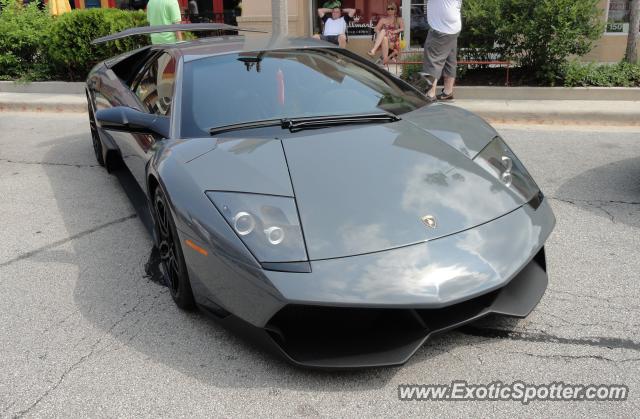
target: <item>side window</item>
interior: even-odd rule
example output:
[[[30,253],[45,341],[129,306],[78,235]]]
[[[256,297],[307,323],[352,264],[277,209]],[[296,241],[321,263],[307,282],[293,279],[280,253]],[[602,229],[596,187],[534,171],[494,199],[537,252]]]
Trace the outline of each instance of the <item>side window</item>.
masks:
[[[146,70],[135,90],[136,96],[149,112],[165,116],[169,115],[173,98],[173,94],[175,78],[176,60],[170,54],[164,53],[155,59]]]

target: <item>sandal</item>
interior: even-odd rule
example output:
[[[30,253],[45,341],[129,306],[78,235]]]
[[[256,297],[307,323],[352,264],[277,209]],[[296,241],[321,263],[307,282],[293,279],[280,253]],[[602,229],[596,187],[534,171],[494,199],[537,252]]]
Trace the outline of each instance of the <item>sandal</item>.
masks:
[[[371,50],[370,50],[367,52],[367,56],[368,54],[369,56],[373,57],[377,54]]]
[[[449,94],[446,94],[443,89],[441,92],[441,93],[436,96],[438,101],[445,101],[454,100],[454,97],[453,92]]]

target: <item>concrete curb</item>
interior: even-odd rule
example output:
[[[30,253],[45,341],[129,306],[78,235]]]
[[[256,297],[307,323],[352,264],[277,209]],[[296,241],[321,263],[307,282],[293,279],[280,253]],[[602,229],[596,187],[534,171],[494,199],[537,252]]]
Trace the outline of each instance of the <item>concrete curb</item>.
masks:
[[[60,81],[42,82],[26,82],[0,81],[0,93],[22,93],[45,94],[84,94],[85,82],[64,82]]]
[[[500,100],[534,100],[538,101],[543,100],[555,100],[606,101],[640,101],[640,88],[606,87],[569,88],[559,87],[502,87],[472,86],[457,86],[455,92],[456,99]]]
[[[626,88],[622,87],[604,88],[599,87],[577,88],[551,87],[505,87],[473,86],[457,86],[456,91],[456,98],[461,99],[498,100],[568,100],[603,101],[640,101],[640,88]],[[84,94],[85,82],[62,82],[58,81],[44,82],[30,82],[26,83],[9,81],[0,81],[0,93],[64,94]]]
[[[571,100],[480,100],[458,99],[451,104],[466,109],[479,115],[493,123],[545,124],[631,126],[640,126],[640,101],[593,101]],[[61,95],[25,93],[0,93],[0,112],[26,112],[85,113],[87,109],[85,94],[65,94]]]
[[[493,123],[555,124],[580,125],[640,126],[640,101],[580,101],[576,100],[552,101],[516,100],[511,101],[489,100],[456,100],[454,105],[466,109],[479,115]]]
[[[63,112],[70,113],[79,113],[87,111],[87,104],[85,94],[62,94],[58,95],[50,94],[20,93],[0,93],[0,112],[50,112],[59,113]]]

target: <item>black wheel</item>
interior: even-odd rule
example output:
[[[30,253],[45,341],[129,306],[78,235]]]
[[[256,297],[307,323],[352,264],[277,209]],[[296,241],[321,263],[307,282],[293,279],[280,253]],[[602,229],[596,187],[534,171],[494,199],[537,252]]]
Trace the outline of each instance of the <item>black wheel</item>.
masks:
[[[174,301],[178,307],[184,310],[189,310],[193,309],[195,305],[192,291],[188,277],[187,270],[179,240],[175,226],[168,203],[160,187],[157,187],[154,194],[154,200],[155,226],[158,236],[158,247],[162,264],[164,269],[166,284]]]
[[[88,108],[89,120],[93,146],[95,155],[97,161],[101,166],[105,166],[105,163],[102,148],[102,144],[98,132],[97,126],[93,112],[91,107],[88,103]]]

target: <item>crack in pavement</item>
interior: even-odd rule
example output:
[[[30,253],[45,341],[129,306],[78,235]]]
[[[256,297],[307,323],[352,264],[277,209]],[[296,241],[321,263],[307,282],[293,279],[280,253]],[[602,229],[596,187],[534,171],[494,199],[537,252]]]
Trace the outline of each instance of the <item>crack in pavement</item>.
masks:
[[[6,407],[0,413],[4,414],[5,413],[11,409],[17,402],[17,400],[14,400]]]
[[[550,298],[565,302],[575,302],[575,299],[563,298],[555,294],[565,294],[581,300],[586,298],[598,302],[597,307],[618,308],[631,312],[640,311],[640,305],[635,305],[628,302],[630,298],[635,301],[635,296],[627,294],[628,295],[600,296],[576,293],[564,290],[560,290],[549,287],[547,295]],[[622,304],[612,300],[623,299],[628,301]],[[605,305],[599,303],[607,303]]]
[[[34,161],[25,161],[13,160],[4,158],[0,158],[0,161],[3,162],[15,164],[35,165],[56,166],[70,167],[83,168],[101,168],[101,166],[97,164],[81,164],[59,163],[50,162]]]
[[[501,339],[541,343],[550,343],[604,348],[611,349],[624,349],[636,351],[640,351],[640,343],[629,339],[625,339],[610,337],[570,338],[556,336],[543,332],[536,333],[512,331],[501,329],[481,328],[470,326],[466,326],[457,330],[463,334],[478,337],[484,337],[496,339]]]
[[[640,202],[629,201],[607,200],[599,200],[595,199],[589,200],[573,198],[565,198],[561,197],[549,196],[550,199],[574,205],[576,205],[577,202],[584,203],[594,206],[597,206],[597,204],[613,204],[634,205],[640,205]]]
[[[47,333],[52,329],[63,324],[64,323],[70,318],[79,312],[77,310],[69,313],[60,320],[56,321],[55,323],[48,326],[40,333],[43,335]]]
[[[640,202],[629,201],[609,200],[590,200],[569,198],[555,197],[550,197],[550,199],[576,206],[580,203],[585,204],[601,211],[609,218],[611,222],[615,224],[616,222],[614,214],[605,208],[606,206],[618,204],[619,205],[632,205],[630,206],[640,205]]]
[[[139,297],[139,302],[136,307],[140,306],[140,302],[147,301],[151,298],[149,305],[146,310],[137,312],[140,314],[134,319],[132,324],[129,325],[118,334],[114,334],[114,338],[117,339],[123,338],[128,331],[133,330],[133,334],[124,341],[124,345],[127,345],[141,333],[144,328],[135,329],[141,322],[146,319],[147,315],[158,308],[157,304],[162,300],[159,299],[168,293],[168,288],[162,288],[146,295]],[[102,349],[104,353],[112,344],[109,344]],[[110,328],[111,331],[114,328]]]
[[[616,222],[613,214],[604,208],[604,205],[588,204],[600,210],[606,214],[610,220],[611,222],[615,224]]]
[[[569,361],[574,360],[587,359],[591,359],[615,363],[639,362],[640,358],[630,358],[619,360],[617,360],[599,355],[561,355],[557,354],[549,355],[538,354],[526,352],[514,351],[506,352],[510,354],[524,355],[537,358],[548,359],[564,359]]]
[[[137,218],[137,214],[133,214],[111,221],[81,232],[66,238],[30,251],[4,262],[0,263],[0,269],[21,260],[29,258],[35,255],[54,248],[66,243],[83,237],[108,227],[125,222],[131,219]]]
[[[77,361],[64,371],[56,383],[39,396],[31,405],[17,413],[14,417],[19,418],[24,416],[30,412],[34,408],[46,397],[52,392],[56,390],[62,383],[67,376],[96,353],[97,348],[102,342],[104,338],[108,335],[141,305],[144,299],[145,298],[140,298],[134,306],[122,314],[122,316],[116,321],[99,337],[97,341],[92,344],[88,353],[84,355]]]

